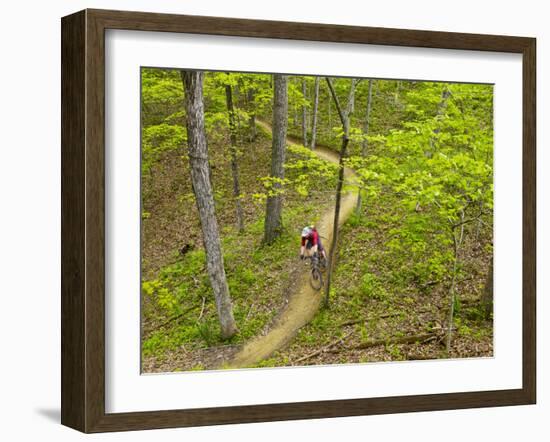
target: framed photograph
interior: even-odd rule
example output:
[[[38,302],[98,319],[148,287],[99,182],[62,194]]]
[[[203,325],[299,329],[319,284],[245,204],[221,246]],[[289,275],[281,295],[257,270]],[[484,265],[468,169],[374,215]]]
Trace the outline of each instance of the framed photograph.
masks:
[[[84,9],[62,19],[62,423],[85,433],[530,404],[536,401],[536,157],[536,43],[534,38]]]

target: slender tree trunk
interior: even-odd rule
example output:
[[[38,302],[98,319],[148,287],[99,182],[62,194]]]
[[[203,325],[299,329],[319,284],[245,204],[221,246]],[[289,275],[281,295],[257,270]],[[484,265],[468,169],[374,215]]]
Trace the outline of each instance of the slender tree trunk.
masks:
[[[356,87],[360,80],[352,79],[352,83],[349,94],[348,99],[347,111],[346,112],[348,117],[348,119],[350,115],[354,113],[355,107],[355,93]]]
[[[335,212],[331,247],[329,253],[327,277],[327,282],[325,292],[325,297],[324,301],[325,307],[329,306],[330,289],[333,270],[334,268],[334,260],[338,243],[339,221],[341,202],[341,196],[344,179],[344,160],[347,154],[347,149],[349,142],[349,122],[350,116],[353,106],[352,104],[357,81],[352,79],[346,110],[342,110],[338,98],[331,81],[327,76],[326,80],[339,115],[343,130],[342,141],[339,162],[339,169],[336,193]]]
[[[238,330],[233,316],[231,300],[227,283],[215,210],[208,157],[208,152],[204,124],[203,81],[203,71],[181,71],[181,75],[185,93],[185,102],[188,145],[188,153],[190,164],[192,185],[199,214],[203,237],[203,241],[206,253],[207,269],[214,295],[221,328],[222,338],[226,339],[236,334]]]
[[[447,106],[447,102],[451,94],[450,90],[445,86],[444,90],[442,91],[441,100],[438,105],[436,115],[436,119],[439,119],[443,115],[445,111]],[[433,136],[429,139],[430,149],[425,155],[429,158],[431,157],[436,149],[436,139],[441,130],[438,126],[433,131]]]
[[[481,302],[485,319],[489,319],[491,314],[493,310],[493,289],[494,291],[493,284],[494,286],[493,279],[493,261],[491,260],[489,271],[483,293],[481,298]]]
[[[317,120],[318,116],[319,92],[320,81],[320,77],[315,77],[314,96],[313,113],[312,117],[311,136],[311,142],[310,147],[312,150],[315,149],[316,145]]]
[[[355,96],[355,91],[356,87],[361,80],[353,79],[351,81],[350,91],[348,95],[348,100],[344,115],[346,122],[348,133],[348,138],[349,136],[350,117],[354,110]]]
[[[272,194],[267,197],[266,208],[264,239],[265,244],[270,244],[280,235],[282,228],[282,202],[281,183],[276,181],[284,179],[284,166],[286,147],[287,117],[288,111],[288,77],[283,75],[274,74],[274,89],[273,120],[272,125],[273,129],[272,142],[271,177],[275,179],[273,185]]]
[[[396,81],[396,89],[394,97],[394,103],[396,106],[400,103],[399,96],[401,87],[401,83],[400,81]]]
[[[237,154],[237,141],[235,115],[232,94],[232,89],[230,85],[225,85],[226,96],[226,100],[229,117],[230,141],[231,144],[230,149],[231,167],[233,183],[233,195],[235,200],[237,227],[239,232],[244,232],[244,217],[241,200],[239,177]]]
[[[364,133],[365,137],[368,136],[369,133],[370,117],[372,105],[372,91],[374,82],[371,78],[369,81],[368,92],[366,112],[366,116],[364,129]],[[364,158],[367,154],[368,148],[368,142],[366,138],[362,142],[362,155]]]
[[[299,106],[295,101],[292,103],[293,117],[293,127],[296,128],[300,125],[299,118]],[[294,82],[295,84],[297,79],[293,78],[292,78],[288,81],[291,81],[294,85]]]
[[[257,139],[256,116],[255,112],[254,99],[254,89],[250,88],[247,93],[247,97],[249,114],[249,123],[250,137],[250,141],[254,141]]]
[[[371,78],[369,81],[367,102],[366,111],[366,118],[364,128],[364,137],[362,144],[362,153],[361,151],[362,159],[366,157],[368,150],[368,142],[366,138],[369,132],[370,116],[371,109],[372,103],[372,93],[373,81]],[[362,208],[362,191],[360,190],[358,194],[356,210],[356,214],[359,218],[361,216]]]
[[[448,325],[446,345],[447,356],[450,352],[452,339],[452,334],[454,322],[454,311],[456,294],[455,290],[457,273],[459,261],[459,255],[464,235],[464,223],[461,223],[459,236],[457,237],[454,228],[451,232],[454,246],[454,258],[452,276],[451,284],[449,289],[450,295],[450,301],[448,319],[447,318]],[[464,222],[464,212],[461,212],[461,222]]]
[[[332,111],[331,106],[332,108],[331,102],[332,104],[332,99],[331,94],[329,89],[328,95],[329,93],[328,100],[328,129],[329,133],[331,132],[332,128]]]
[[[327,280],[325,292],[325,298],[324,303],[327,308],[329,305],[330,288],[334,266],[334,259],[336,255],[339,227],[339,218],[341,203],[341,195],[344,178],[344,166],[343,162],[346,155],[349,142],[349,138],[343,135],[342,140],[339,163],[339,169],[337,187],[336,192],[335,213],[331,248],[329,252],[328,265]]]
[[[442,90],[441,100],[439,104],[438,105],[436,116],[437,118],[441,117],[444,113],[447,107],[449,97],[451,96],[451,92],[446,85],[443,91]],[[434,129],[434,133],[437,134],[442,130],[438,127],[438,128]]]
[[[303,145],[304,147],[308,146],[307,137],[307,107],[305,103],[307,99],[307,85],[306,80],[304,77],[302,80],[302,93],[304,102],[302,106],[302,131]]]

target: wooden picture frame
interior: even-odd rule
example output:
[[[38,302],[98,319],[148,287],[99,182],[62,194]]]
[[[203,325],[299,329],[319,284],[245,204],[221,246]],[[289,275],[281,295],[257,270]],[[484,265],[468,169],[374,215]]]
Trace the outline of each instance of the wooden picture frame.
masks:
[[[62,424],[84,432],[97,432],[302,419],[529,404],[536,401],[536,148],[536,42],[534,38],[316,24],[100,10],[85,10],[62,18],[62,321]],[[152,31],[297,40],[516,53],[522,55],[523,75],[523,314],[522,387],[518,389],[322,401],[122,413],[105,413],[105,406],[105,162],[105,29]]]

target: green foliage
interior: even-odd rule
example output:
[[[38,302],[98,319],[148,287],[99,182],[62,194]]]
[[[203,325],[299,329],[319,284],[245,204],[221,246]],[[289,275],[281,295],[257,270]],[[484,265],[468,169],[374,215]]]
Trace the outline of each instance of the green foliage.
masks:
[[[295,190],[300,196],[307,196],[312,189],[318,189],[320,184],[323,187],[331,188],[334,184],[337,176],[338,168],[335,164],[322,159],[309,149],[303,146],[295,144],[288,145],[289,161],[284,165],[287,175],[287,181]]]
[[[304,203],[294,207],[288,207],[283,216],[283,222],[287,228],[271,247],[264,247],[260,242],[263,229],[263,218],[247,225],[244,233],[239,234],[232,228],[222,234],[222,244],[227,280],[233,302],[234,315],[239,328],[239,333],[231,342],[239,343],[256,335],[272,320],[277,310],[270,309],[274,281],[278,287],[287,285],[291,274],[280,274],[281,268],[290,260],[295,259],[298,245],[298,234],[302,226],[324,208],[310,203]],[[142,291],[151,306],[148,310],[148,318],[157,317],[159,322],[166,322],[166,318],[176,318],[167,325],[147,335],[143,342],[143,354],[159,358],[184,345],[188,349],[206,348],[224,344],[221,338],[214,299],[206,269],[206,257],[203,249],[191,250],[184,256],[159,271],[156,278],[142,281]],[[203,314],[199,321],[201,309]]]
[[[387,322],[368,317],[373,306],[387,313],[413,311],[421,298],[428,303],[438,289],[440,294],[449,286],[455,260],[454,241],[464,225],[463,236],[471,238],[474,224],[480,226],[483,239],[479,254],[492,255],[491,234],[493,199],[493,86],[376,80],[373,92],[368,136],[365,132],[368,81],[358,82],[350,125],[350,141],[345,165],[356,172],[356,178],[347,181],[345,191],[353,185],[362,193],[363,211],[350,217],[342,228],[337,271],[330,295],[331,309],[322,311],[300,333],[296,342],[309,346],[326,343],[341,333],[334,321],[364,314],[367,322],[355,325],[362,341],[372,339],[384,332]],[[300,226],[318,217],[324,207],[332,205],[338,167],[300,144],[288,145],[284,180],[267,177],[268,165],[254,175],[254,186],[241,186],[241,200],[248,204],[246,230],[241,236],[234,232],[232,218],[231,180],[226,168],[229,143],[229,117],[226,100],[226,85],[232,88],[239,162],[246,158],[268,158],[271,133],[262,126],[257,127],[263,144],[249,142],[252,116],[270,122],[272,115],[272,80],[270,75],[217,72],[206,72],[204,86],[205,121],[211,167],[219,174],[213,180],[216,209],[219,217],[227,279],[234,304],[234,313],[240,332],[232,342],[237,344],[262,332],[281,306],[272,301],[289,279],[288,264],[295,255]],[[143,352],[161,359],[183,347],[189,352],[222,344],[214,301],[205,265],[205,255],[200,246],[180,257],[174,250],[175,258],[142,281],[145,314],[152,329],[144,335]],[[164,159],[182,157],[181,167],[187,175],[185,117],[182,82],[178,70],[142,69],[142,179],[147,185],[165,165]],[[288,133],[301,140],[301,108],[307,109],[310,140],[314,77],[290,76]],[[320,83],[317,142],[338,151],[343,131],[324,78]],[[270,248],[260,244],[266,197],[284,194],[283,233]],[[456,296],[457,327],[461,336],[477,339],[479,332],[472,323],[483,321],[479,308],[462,306]],[[192,190],[169,181],[180,208],[194,205]],[[141,215],[145,225],[154,224],[162,205],[145,204]],[[350,78],[339,78],[332,80],[341,104],[347,101]],[[274,366],[290,361],[283,352],[258,366]],[[401,347],[389,345],[385,350],[391,359],[404,359]],[[189,227],[195,243],[201,244],[199,224]],[[467,273],[460,262],[456,272],[457,286]],[[307,94],[301,91],[305,79]],[[402,320],[398,313],[390,319]],[[394,336],[404,332],[394,329]],[[175,222],[169,215],[167,224]],[[326,193],[326,198],[313,200]]]
[[[346,222],[350,227],[357,227],[362,224],[361,223],[362,221],[360,215],[359,217],[356,213],[352,213]]]
[[[406,358],[405,357],[398,346],[393,344],[389,344],[391,345],[386,346],[386,349],[391,356],[393,361],[394,360],[403,360]]]
[[[156,125],[152,125],[144,128],[142,132],[142,173],[149,173],[152,166],[160,159],[162,154],[171,150],[182,149],[186,140],[186,132],[181,125],[163,123]]]
[[[197,324],[198,335],[200,336],[200,339],[204,342],[206,346],[210,346],[216,343],[220,339],[217,335],[215,327],[212,322],[203,322]]]
[[[461,222],[483,218],[490,222],[492,215],[493,188],[492,91],[492,87],[484,85],[449,84],[424,82],[410,86],[403,99],[405,118],[400,127],[393,128],[385,135],[378,134],[367,137],[370,150],[368,156],[353,156],[347,159],[347,165],[357,171],[360,187],[366,201],[373,201],[390,192],[398,197],[392,202],[394,209],[403,215],[389,230],[389,239],[386,243],[387,253],[393,256],[396,264],[403,260],[399,257],[409,255],[413,264],[402,268],[394,282],[406,283],[407,278],[421,286],[432,281],[440,280],[449,274],[454,258],[452,235]],[[349,225],[356,227],[360,221],[352,218]]]
[[[162,121],[166,118],[166,110],[176,106],[182,107],[183,101],[183,87],[180,76],[178,71],[149,68],[142,68],[141,73],[142,88],[141,92],[143,115],[149,118],[154,116],[158,118],[161,110],[163,110]],[[157,124],[160,123],[157,119]]]
[[[374,299],[379,300],[383,300],[387,299],[388,295],[384,286],[380,280],[376,275],[366,272],[361,279],[361,286],[360,286],[363,296]]]

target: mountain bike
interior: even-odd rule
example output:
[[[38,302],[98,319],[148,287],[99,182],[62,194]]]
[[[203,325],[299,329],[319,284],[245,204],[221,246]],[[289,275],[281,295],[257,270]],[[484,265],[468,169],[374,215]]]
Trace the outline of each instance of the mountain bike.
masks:
[[[320,290],[324,284],[323,277],[321,269],[326,269],[327,265],[327,261],[325,257],[321,255],[321,258],[318,253],[314,253],[314,254],[310,256],[306,256],[305,258],[310,260],[311,268],[309,281],[312,288],[316,290]]]

